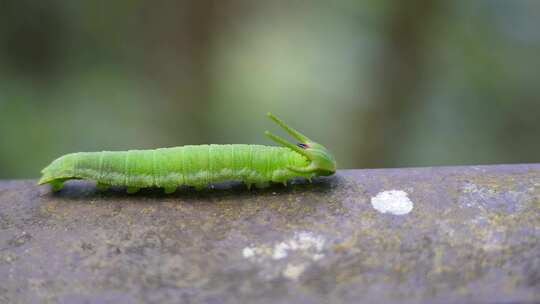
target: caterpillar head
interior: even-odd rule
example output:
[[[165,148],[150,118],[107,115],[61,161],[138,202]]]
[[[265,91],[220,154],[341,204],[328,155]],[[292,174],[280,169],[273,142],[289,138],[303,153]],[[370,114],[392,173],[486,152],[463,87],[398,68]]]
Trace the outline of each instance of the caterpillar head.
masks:
[[[299,132],[285,124],[285,123],[269,112],[267,116],[274,121],[280,126],[292,137],[298,141],[297,145],[290,143],[284,139],[267,131],[265,133],[270,139],[304,156],[310,163],[305,167],[289,167],[290,170],[300,173],[312,173],[318,176],[326,176],[334,174],[336,170],[336,162],[332,154],[328,150],[327,148],[320,144],[315,142]]]

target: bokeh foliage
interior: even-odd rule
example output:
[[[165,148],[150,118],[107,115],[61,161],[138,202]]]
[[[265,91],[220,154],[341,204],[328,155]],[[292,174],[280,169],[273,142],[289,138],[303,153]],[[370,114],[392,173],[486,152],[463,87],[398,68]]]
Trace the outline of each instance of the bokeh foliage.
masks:
[[[262,134],[264,129],[273,127],[263,116],[268,110],[332,149],[342,168],[540,162],[540,58],[540,2],[492,0],[332,1],[126,1],[50,1],[8,0],[0,2],[0,178],[37,177],[40,169],[56,156],[75,151],[118,150],[206,143],[269,143]]]

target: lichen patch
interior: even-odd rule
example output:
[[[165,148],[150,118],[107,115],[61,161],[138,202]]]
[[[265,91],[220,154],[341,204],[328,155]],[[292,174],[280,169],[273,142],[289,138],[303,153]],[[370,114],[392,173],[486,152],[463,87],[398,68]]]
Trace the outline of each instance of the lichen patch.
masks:
[[[242,249],[242,256],[247,259],[262,266],[265,273],[270,273],[283,276],[288,279],[297,280],[305,270],[309,267],[310,263],[318,261],[325,257],[324,249],[326,241],[324,237],[311,232],[304,231],[300,232],[295,232],[293,236],[282,241],[274,243],[267,243],[254,246],[248,246]],[[272,278],[275,275],[266,275],[266,277]]]
[[[400,190],[392,190],[388,191],[383,191],[379,193],[375,196],[371,198],[371,203],[374,209],[382,213],[389,213],[395,215],[403,215],[407,214],[412,211],[413,207],[413,202],[409,198],[407,192]]]

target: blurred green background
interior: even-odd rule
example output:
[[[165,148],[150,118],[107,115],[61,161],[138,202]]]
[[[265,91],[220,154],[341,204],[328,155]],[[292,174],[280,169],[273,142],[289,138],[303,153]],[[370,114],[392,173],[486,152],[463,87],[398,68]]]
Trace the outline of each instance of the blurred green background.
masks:
[[[51,1],[5,0],[0,2],[0,178],[37,177],[41,168],[60,155],[77,151],[121,150],[207,143],[248,143],[271,144],[262,134],[265,129],[278,130],[264,115],[269,110],[332,150],[342,168],[418,166],[530,162],[540,162],[540,1],[499,0],[323,1],[195,1]]]

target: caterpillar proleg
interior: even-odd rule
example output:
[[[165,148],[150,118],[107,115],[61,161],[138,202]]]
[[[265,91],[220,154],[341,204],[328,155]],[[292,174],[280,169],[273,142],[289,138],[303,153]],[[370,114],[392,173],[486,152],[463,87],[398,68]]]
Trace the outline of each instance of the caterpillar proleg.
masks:
[[[61,190],[64,182],[71,179],[80,179],[95,180],[99,189],[106,189],[110,186],[127,186],[127,193],[136,193],[140,188],[153,187],[163,188],[166,193],[176,192],[177,187],[184,185],[192,186],[199,190],[211,184],[227,181],[243,181],[249,189],[252,185],[260,188],[268,186],[270,182],[286,184],[288,180],[297,177],[311,178],[317,176],[326,176],[334,174],[336,170],[336,162],[330,152],[324,147],[292,128],[270,113],[266,115],[279,125],[292,137],[299,142],[295,145],[282,138],[267,131],[265,133],[269,138],[282,146],[272,146],[237,144],[219,145],[194,145],[146,150],[83,152],[67,154],[58,158],[42,170],[42,176],[37,185],[51,184],[53,191]]]

